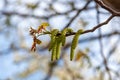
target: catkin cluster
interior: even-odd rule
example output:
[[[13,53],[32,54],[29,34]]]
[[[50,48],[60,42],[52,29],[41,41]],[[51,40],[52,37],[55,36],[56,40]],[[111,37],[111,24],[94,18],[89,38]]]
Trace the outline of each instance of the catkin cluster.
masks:
[[[32,29],[34,28],[30,27],[30,34],[33,38],[33,43],[31,49],[31,51],[36,51],[36,46],[37,44],[41,44],[42,42],[42,41],[38,39],[38,36],[45,34],[50,34],[51,39],[49,49],[50,52],[51,50],[51,60],[53,61],[54,60],[58,60],[60,57],[61,49],[63,45],[64,47],[66,40],[66,35],[68,35],[72,33],[74,33],[72,29],[68,28],[63,29],[65,30],[60,31],[57,29],[53,29],[52,31],[48,31],[47,32],[46,27],[50,25],[47,23],[42,23],[39,27],[38,25],[38,29]],[[79,35],[84,31],[80,29],[80,30],[77,31],[74,36],[72,41],[70,55],[70,60],[73,60],[75,48],[77,47],[79,36]]]
[[[61,47],[65,45],[66,39],[66,34],[69,34],[73,32],[73,30],[69,28],[67,28],[61,31],[61,32],[57,29],[53,29],[51,32],[51,36],[50,34],[51,38],[51,40],[49,48],[49,52],[50,50],[52,52],[51,57],[52,62],[54,60],[58,60],[60,58],[61,48]],[[73,60],[74,55],[74,51],[78,43],[79,36],[82,32],[81,28],[80,30],[78,30],[73,38],[71,46],[70,60]],[[59,34],[61,35],[58,35]]]

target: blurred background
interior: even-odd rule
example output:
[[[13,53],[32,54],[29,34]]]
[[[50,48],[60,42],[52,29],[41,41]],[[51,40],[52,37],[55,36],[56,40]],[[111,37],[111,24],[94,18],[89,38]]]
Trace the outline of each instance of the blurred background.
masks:
[[[70,61],[69,55],[70,51],[70,47],[73,36],[71,36],[67,37],[67,41],[65,46],[62,48],[61,53],[61,57],[59,60],[55,61],[51,61],[51,52],[48,51],[48,48],[50,40],[50,35],[45,35],[38,37],[42,41],[42,45],[37,45],[37,50],[34,52],[30,51],[32,44],[32,38],[29,33],[30,27],[32,27],[36,29],[40,24],[44,22],[47,22],[51,25],[46,29],[50,31],[53,29],[57,29],[61,30],[65,28],[65,27],[69,27],[73,29],[75,32],[79,29],[81,29],[86,30],[91,29],[100,23],[103,22],[108,19],[108,18],[111,14],[107,11],[99,6],[98,7],[94,1],[95,0],[0,0],[0,80],[120,80],[120,24],[120,19],[119,17],[115,17],[106,25],[102,26],[102,28],[98,29],[94,32],[81,35],[79,41],[78,45],[75,51],[75,56],[73,61]],[[99,22],[97,16],[99,15]],[[101,34],[99,34],[99,31],[101,31]],[[99,10],[99,14],[98,13],[98,8]]]

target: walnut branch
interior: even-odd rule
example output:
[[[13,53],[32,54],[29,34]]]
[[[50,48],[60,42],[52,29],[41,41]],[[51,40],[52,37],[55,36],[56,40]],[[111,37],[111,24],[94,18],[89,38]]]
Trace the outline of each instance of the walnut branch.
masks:
[[[91,29],[87,30],[86,30],[82,33],[80,34],[85,34],[91,32],[93,32],[97,29],[108,23],[111,19],[115,17],[114,15],[111,15],[107,20],[99,24]],[[68,36],[75,35],[76,33],[74,31],[73,33],[67,34],[65,35]],[[62,34],[57,34],[60,35]]]

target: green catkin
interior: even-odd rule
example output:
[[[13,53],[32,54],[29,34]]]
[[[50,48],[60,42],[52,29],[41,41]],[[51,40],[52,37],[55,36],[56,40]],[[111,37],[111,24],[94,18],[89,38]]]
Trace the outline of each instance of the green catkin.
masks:
[[[56,59],[58,60],[60,58],[61,48],[62,44],[61,39],[63,38],[59,37],[58,36],[56,43],[56,47],[57,45],[56,50]]]
[[[50,44],[49,51],[51,51],[55,43],[55,39],[57,34],[58,34],[59,30],[57,29],[55,29],[51,31],[51,40]]]
[[[57,48],[56,41],[52,49],[51,61],[55,60],[56,56],[56,50]]]
[[[68,28],[67,28],[62,31],[60,36],[57,36],[56,43],[57,41],[56,46],[57,44],[56,51],[56,59],[57,61],[60,57],[61,49],[62,46],[64,46],[66,39],[66,34],[69,33],[73,32],[72,29]]]
[[[72,41],[71,47],[70,58],[71,62],[73,60],[75,48],[77,47],[79,36],[83,31],[84,30],[79,29],[81,30],[78,30],[74,37]]]
[[[69,33],[73,32],[73,30],[69,28],[65,28],[61,33],[62,42],[62,46],[64,46],[66,41],[66,34]]]

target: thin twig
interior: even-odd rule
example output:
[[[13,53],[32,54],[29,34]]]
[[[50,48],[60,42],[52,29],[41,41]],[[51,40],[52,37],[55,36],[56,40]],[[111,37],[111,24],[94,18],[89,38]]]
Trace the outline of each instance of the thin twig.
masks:
[[[91,1],[92,0],[89,0],[82,9],[79,9],[76,14],[69,22],[63,29],[64,29],[70,26],[72,23],[76,18],[77,17],[79,16],[80,12],[86,9]]]
[[[112,15],[107,19],[107,20],[99,24],[91,29],[83,31],[81,34],[85,34],[91,32],[93,32],[104,25],[108,24],[108,22],[116,16]],[[70,33],[65,35],[68,36],[75,35],[76,33],[77,32],[72,32]],[[52,34],[50,33],[45,33],[45,35],[48,34]],[[59,35],[61,35],[61,33],[56,34]]]
[[[108,23],[114,16],[115,15],[111,15],[107,20],[102,23],[99,24],[92,29],[84,31],[82,34],[95,31],[97,29]]]
[[[100,50],[101,56],[102,56],[105,68],[109,76],[109,80],[112,80],[112,75],[111,77],[109,66],[108,68],[108,63],[104,55],[104,54],[103,50],[104,52],[102,41],[102,35],[101,28],[98,29],[99,36],[99,40]],[[96,5],[96,9],[97,13],[96,12],[97,16],[96,14],[97,21],[97,24],[101,23],[100,22],[100,15],[97,3]]]

